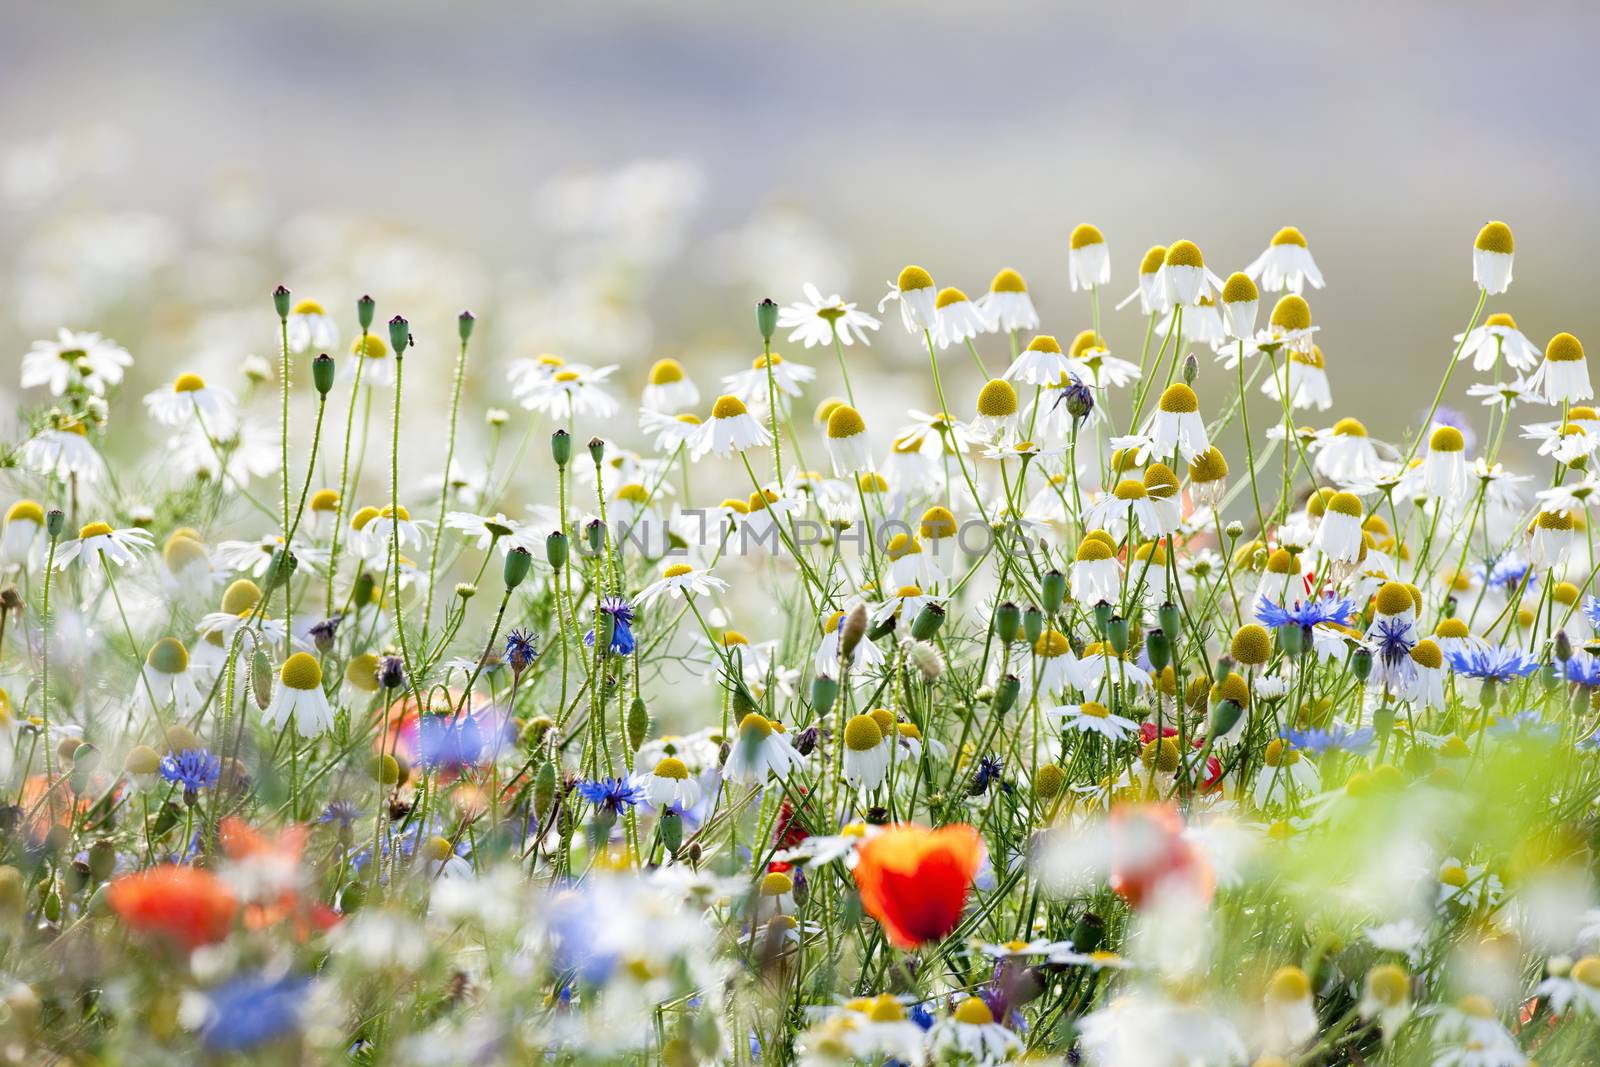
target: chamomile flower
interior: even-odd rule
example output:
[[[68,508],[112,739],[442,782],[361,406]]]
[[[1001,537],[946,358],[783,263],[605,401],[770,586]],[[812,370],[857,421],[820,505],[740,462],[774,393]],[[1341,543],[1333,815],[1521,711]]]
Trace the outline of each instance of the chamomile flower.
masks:
[[[611,365],[595,368],[582,364],[571,363],[563,366],[547,377],[513,378],[513,394],[526,409],[538,412],[558,421],[566,421],[578,417],[603,420],[612,418],[619,409],[618,402],[607,390],[609,376],[619,367]]]
[[[1528,386],[1540,392],[1547,403],[1560,405],[1594,397],[1583,346],[1573,334],[1563,332],[1555,335],[1546,347],[1543,361],[1527,380]]]
[[[97,333],[72,331],[62,328],[54,341],[36,339],[30,351],[21,357],[20,384],[23,389],[46,385],[53,396],[63,396],[70,384],[77,382],[93,394],[103,397],[107,386],[121,383],[125,369],[134,362],[126,349]]]
[[[700,399],[699,390],[688,376],[682,364],[677,359],[665,358],[655,362],[650,369],[642,400],[644,409],[669,414],[697,405]]]
[[[1307,282],[1319,289],[1324,287],[1323,277],[1310,252],[1305,238],[1298,228],[1290,226],[1281,229],[1274,235],[1268,247],[1246,267],[1244,273],[1268,292],[1288,291],[1299,295]]]
[[[183,426],[198,417],[203,427],[214,436],[230,434],[235,424],[235,401],[233,395],[223,388],[209,385],[197,374],[185,373],[178,376],[170,387],[157,390],[146,395],[144,402],[152,417],[162,424],[169,426]]]
[[[392,387],[395,380],[395,361],[391,358],[388,344],[376,334],[369,333],[355,337],[351,345],[349,359],[343,364],[340,374],[344,380],[354,382],[359,374],[360,381],[371,387],[381,386]]]
[[[826,431],[826,444],[835,471],[841,475],[852,475],[870,468],[872,464],[870,445],[864,420],[856,408],[842,404],[834,408],[828,419]]]
[[[1102,338],[1096,335],[1093,330],[1082,330],[1074,339],[1068,351],[1069,374],[1102,388],[1121,388],[1139,379],[1142,373],[1139,365],[1111,355]]]
[[[311,349],[326,351],[335,348],[339,341],[339,332],[335,320],[326,313],[322,305],[315,300],[302,300],[295,304],[285,322],[289,347],[294,352],[304,352]]]
[[[1546,568],[1558,568],[1565,562],[1578,543],[1576,513],[1570,512],[1540,510],[1529,527],[1529,554],[1536,565]]]
[[[1281,1052],[1293,1051],[1307,1044],[1318,1032],[1319,1022],[1312,998],[1310,980],[1301,968],[1292,965],[1279,968],[1268,982],[1262,1005],[1262,1044],[1269,1049]]]
[[[1461,432],[1453,426],[1439,426],[1430,435],[1424,465],[1424,489],[1430,497],[1449,503],[1457,502],[1467,495],[1471,487],[1471,479],[1464,455],[1465,441]]]
[[[1080,223],[1071,232],[1069,239],[1069,283],[1072,291],[1089,290],[1108,284],[1111,279],[1111,271],[1109,250],[1099,229],[1092,224]]]
[[[1211,448],[1203,417],[1199,413],[1197,397],[1192,388],[1182,383],[1174,383],[1162,393],[1155,412],[1145,424],[1144,432],[1151,436],[1154,452],[1158,457],[1165,458],[1178,454],[1184,462],[1193,462]]]
[[[1229,276],[1224,284],[1221,295],[1224,324],[1228,335],[1238,340],[1251,341],[1255,336],[1259,305],[1259,291],[1254,281],[1246,273],[1236,272]]]
[[[1015,269],[1005,268],[995,274],[988,292],[976,301],[991,331],[1013,332],[1037,329],[1040,320],[1022,276]]]
[[[134,687],[132,698],[134,702],[149,705],[152,697],[159,705],[150,709],[158,714],[161,708],[171,703],[181,715],[187,715],[199,707],[202,698],[190,667],[190,659],[187,648],[175,638],[167,637],[159,640],[149,649],[141,670],[142,682]]]
[[[6,511],[0,536],[0,563],[23,563],[29,560],[39,535],[45,526],[45,512],[41,505],[32,500],[21,499],[14,502]]]
[[[842,758],[842,769],[845,781],[853,787],[870,791],[882,784],[890,768],[893,748],[885,743],[885,735],[872,715],[860,714],[852,717],[845,724],[842,734],[843,749]]]
[[[125,567],[134,562],[140,555],[154,547],[154,540],[147,531],[137,528],[114,529],[106,522],[96,521],[81,527],[77,538],[58,543],[55,553],[56,569],[62,569],[76,561],[93,571],[98,571],[109,562]]]
[[[776,392],[779,403],[786,397],[799,397],[805,384],[815,379],[815,368],[790,362],[775,352],[755,358],[750,369],[725,376],[723,382],[729,393],[748,403],[765,409],[769,401],[769,364],[772,390]]]
[[[989,332],[993,329],[992,323],[981,305],[970,300],[962,290],[952,287],[947,287],[939,291],[936,300],[936,312],[938,319],[938,328],[934,336],[940,349],[946,349],[951,345],[968,341],[982,333]]]
[[[1072,370],[1072,365],[1054,336],[1041,334],[1034,337],[1023,352],[1018,355],[1005,373],[1004,378],[1036,386],[1047,386],[1058,382]]]
[[[1206,267],[1201,251],[1192,241],[1181,240],[1167,247],[1161,271],[1167,304],[1171,306],[1190,306],[1198,304],[1202,297],[1220,294],[1224,282]]]
[[[1341,485],[1349,485],[1379,479],[1391,472],[1395,465],[1380,456],[1376,443],[1370,438],[1366,426],[1358,419],[1346,417],[1337,421],[1331,430],[1314,438],[1309,447],[1315,469],[1321,475]]]
[[[989,1005],[980,997],[973,996],[961,1001],[950,1015],[936,1023],[928,1034],[929,1047],[937,1054],[948,1057],[951,1053],[962,1055],[976,1064],[998,1063],[1013,1057],[1022,1047],[1021,1038],[996,1021]]]
[[[1164,313],[1171,305],[1164,282],[1163,268],[1168,250],[1166,246],[1156,245],[1148,249],[1141,261],[1136,289],[1115,306],[1119,310],[1135,300],[1139,300],[1141,313],[1148,316]]]
[[[903,326],[912,334],[938,330],[938,320],[936,303],[937,293],[932,276],[923,267],[908,264],[901,272],[895,281],[889,283],[890,289],[878,305],[879,314],[883,313],[886,305],[893,300],[899,301]]]
[[[683,759],[670,755],[664,755],[656,763],[652,771],[639,777],[638,783],[649,803],[661,811],[671,810],[681,812],[695,808],[701,799],[702,792],[700,784],[691,774],[688,766]]]
[[[1268,743],[1262,754],[1263,766],[1256,780],[1253,797],[1256,807],[1264,810],[1294,794],[1304,797],[1314,793],[1320,786],[1320,775],[1315,764],[1283,737],[1278,737]]]
[[[1473,260],[1473,279],[1489,296],[1506,292],[1512,279],[1514,244],[1512,231],[1504,222],[1491,221],[1481,229],[1474,243]]]
[[[279,683],[264,714],[265,722],[277,729],[282,729],[292,721],[302,737],[315,737],[330,730],[333,725],[333,712],[322,686],[322,670],[316,658],[305,652],[297,652],[286,658],[279,671]]]
[[[1081,704],[1064,705],[1045,710],[1047,714],[1059,719],[1063,730],[1097,734],[1113,742],[1122,740],[1137,733],[1140,725],[1130,719],[1110,712],[1103,704],[1093,701],[1087,701]]]
[[[106,468],[103,459],[88,440],[86,427],[79,421],[57,419],[52,426],[41,430],[23,444],[20,450],[20,458],[23,466],[39,474],[52,475],[65,481],[74,477],[82,484],[96,484]]]
[[[752,711],[740,721],[736,737],[732,741],[727,760],[722,769],[723,778],[743,784],[763,784],[770,775],[783,779],[804,762],[805,758],[797,752],[780,724]]]
[[[805,300],[785,307],[779,311],[778,328],[793,328],[787,339],[791,342],[799,341],[807,348],[832,344],[836,335],[840,344],[847,346],[859,341],[864,345],[870,344],[866,331],[880,328],[879,319],[858,309],[856,304],[847,302],[837,294],[824,298],[814,284],[808,282],[803,285]]]
[[[1072,599],[1080,603],[1091,605],[1099,602],[1116,603],[1120,598],[1121,566],[1115,555],[1116,547],[1110,535],[1102,530],[1093,530],[1080,542],[1069,576]]]
[[[1262,394],[1279,401],[1286,380],[1291,409],[1315,408],[1320,411],[1331,410],[1333,402],[1323,354],[1319,347],[1313,345],[1309,352],[1294,350],[1288,351],[1281,371],[1276,371],[1264,380],[1261,387]]]
[[[682,448],[688,447],[702,423],[699,417],[691,413],[683,413],[672,415],[649,409],[641,409],[639,413],[640,430],[647,436],[652,437],[654,449],[659,453],[670,456]]]
[[[706,596],[712,593],[726,591],[726,582],[687,562],[672,562],[663,568],[659,579],[642,589],[635,599],[635,603],[642,607],[663,596],[667,596],[674,600],[690,595]]]
[[[710,454],[721,458],[769,443],[771,438],[768,432],[748,411],[743,401],[732,395],[723,395],[714,403],[710,418],[697,429],[690,446],[691,453],[697,458]]]
[[[1017,394],[1014,386],[1006,379],[992,379],[980,389],[976,403],[976,413],[971,426],[973,433],[989,443],[1008,439],[1015,429],[1019,410]]]
[[[1453,338],[1460,350],[1458,360],[1472,359],[1475,371],[1489,371],[1501,359],[1516,372],[1525,373],[1534,370],[1542,359],[1542,353],[1517,327],[1515,320],[1509,314],[1497,312],[1488,316],[1483,324]]]

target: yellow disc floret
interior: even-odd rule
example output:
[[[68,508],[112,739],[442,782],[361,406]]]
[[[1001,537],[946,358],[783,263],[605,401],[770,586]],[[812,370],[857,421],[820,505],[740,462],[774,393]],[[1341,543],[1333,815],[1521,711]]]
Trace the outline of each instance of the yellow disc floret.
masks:
[[[729,395],[721,395],[715,402],[712,408],[712,417],[719,419],[732,418],[747,414],[747,409],[744,403],[736,397]]]
[[[1259,299],[1259,291],[1254,281],[1242,272],[1233,272],[1226,281],[1222,293],[1224,303],[1234,304],[1251,302]]]
[[[992,379],[981,389],[977,399],[977,410],[980,415],[991,417],[1006,417],[1016,414],[1018,407],[1017,393],[1011,383],[1003,379]]]
[[[307,652],[296,652],[286,660],[280,670],[280,680],[286,687],[302,691],[313,690],[319,687],[322,681],[322,671],[317,659]]]
[[[1164,262],[1167,267],[1181,267],[1204,268],[1204,260],[1200,249],[1194,242],[1187,240],[1179,240],[1165,250]]]
[[[1162,412],[1185,414],[1198,412],[1198,399],[1193,389],[1186,384],[1179,382],[1167,387],[1161,395],[1158,407]]]
[[[1508,225],[1500,221],[1491,221],[1482,228],[1476,238],[1474,247],[1480,251],[1491,252],[1510,255],[1514,252],[1514,240],[1512,232]]]
[[[931,274],[922,267],[915,265],[908,265],[900,273],[897,280],[897,288],[902,292],[908,292],[923,289],[932,288],[934,284]]]
[[[1270,321],[1272,326],[1284,332],[1305,330],[1310,328],[1312,324],[1311,312],[1308,303],[1299,295],[1291,293],[1282,297],[1275,306]]]
[[[1024,279],[1015,269],[1005,268],[998,272],[993,278],[990,288],[992,292],[1016,292],[1021,293],[1027,291]]]
[[[853,751],[861,752],[873,750],[881,743],[883,734],[873,717],[866,714],[859,714],[852,717],[847,723],[844,730],[844,740],[847,747]]]
[[[1586,357],[1580,340],[1570,333],[1562,332],[1555,335],[1548,344],[1545,353],[1545,360],[1553,362],[1580,362]]]
[[[1102,233],[1096,226],[1086,223],[1079,223],[1070,233],[1069,244],[1071,249],[1076,250],[1095,245],[1104,244],[1104,239]]]
[[[827,421],[827,433],[829,438],[837,440],[858,436],[866,431],[864,420],[858,411],[849,405],[841,404],[834,408]]]

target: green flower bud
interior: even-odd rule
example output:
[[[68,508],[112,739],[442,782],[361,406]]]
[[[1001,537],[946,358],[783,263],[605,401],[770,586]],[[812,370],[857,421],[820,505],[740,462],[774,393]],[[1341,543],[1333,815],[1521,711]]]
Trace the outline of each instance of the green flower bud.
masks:
[[[1065,576],[1058,570],[1053,569],[1044,575],[1041,584],[1041,592],[1042,606],[1046,614],[1053,616],[1060,611],[1067,592],[1067,582]]]
[[[272,292],[273,305],[281,321],[286,321],[291,309],[291,291],[280,283]]]
[[[475,323],[475,317],[470,310],[463,310],[458,317],[458,334],[463,345],[470,339]]]
[[[369,295],[364,295],[357,300],[358,321],[363,333],[369,331],[374,320],[375,306],[375,300]]]
[[[937,604],[929,602],[921,608],[912,625],[911,633],[914,639],[921,641],[928,641],[935,635],[942,625],[946,616],[946,610]]]
[[[570,460],[572,443],[570,434],[565,429],[558,429],[551,436],[550,442],[552,455],[554,461],[558,467],[565,467]]]
[[[411,339],[409,324],[403,316],[395,315],[388,324],[392,352],[397,360],[401,358]]]
[[[631,702],[627,718],[627,737],[632,749],[638,751],[648,734],[650,719],[645,703],[642,698],[636,695]]]
[[[778,305],[769,297],[759,302],[756,307],[756,319],[759,332],[766,341],[770,341],[776,329],[779,310]]]
[[[531,567],[532,557],[526,548],[519,545],[511,549],[506,555],[503,568],[503,579],[508,591],[516,589],[525,579]]]
[[[1020,629],[1021,613],[1016,604],[1008,601],[1000,604],[995,610],[994,621],[996,636],[1005,644],[1010,644],[1016,641]]]
[[[547,559],[553,569],[558,571],[567,564],[569,553],[569,540],[566,534],[560,531],[554,531],[547,536],[546,543]]]
[[[334,360],[327,353],[317,355],[312,363],[313,379],[315,387],[318,393],[325,396],[330,392],[334,384],[336,365]]]

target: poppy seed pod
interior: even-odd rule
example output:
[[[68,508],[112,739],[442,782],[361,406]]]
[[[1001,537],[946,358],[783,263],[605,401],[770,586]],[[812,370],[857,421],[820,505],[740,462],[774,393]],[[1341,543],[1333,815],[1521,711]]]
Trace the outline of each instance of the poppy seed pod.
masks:
[[[606,524],[598,519],[593,519],[585,527],[586,542],[591,553],[599,553],[603,548],[605,544]]]
[[[1093,609],[1093,617],[1096,630],[1104,636],[1113,618],[1113,608],[1109,602],[1103,600],[1096,603]]]
[[[511,549],[506,555],[503,568],[503,579],[508,592],[518,587],[528,575],[532,562],[532,557],[526,548],[519,545]]]
[[[396,314],[388,323],[390,338],[391,348],[396,359],[400,359],[410,343],[411,338],[408,321],[402,316]]]
[[[1118,615],[1112,617],[1106,628],[1107,638],[1116,654],[1120,656],[1127,652],[1130,641],[1130,629],[1128,620]]]
[[[1058,570],[1053,569],[1044,575],[1041,584],[1041,597],[1043,610],[1049,615],[1054,615],[1059,612],[1066,596],[1067,586],[1065,575]]]
[[[291,309],[291,291],[286,287],[280,284],[272,292],[272,298],[275,309],[281,321],[286,321]]]
[[[568,536],[563,532],[558,530],[550,533],[546,539],[546,548],[547,560],[553,568],[558,571],[567,564],[570,548]]]
[[[475,325],[475,317],[470,310],[463,310],[458,317],[458,335],[463,345],[469,340]]]
[[[330,392],[334,384],[336,365],[334,360],[325,353],[321,353],[312,361],[313,382],[318,393],[325,396]]]
[[[558,429],[552,433],[550,442],[552,457],[558,467],[565,467],[570,460],[572,443],[570,434],[565,429]]]
[[[57,539],[63,531],[65,519],[64,512],[59,509],[51,509],[46,516],[46,531],[51,539]]]
[[[1153,668],[1158,672],[1164,669],[1171,661],[1171,644],[1164,629],[1157,628],[1152,630],[1146,635],[1145,644],[1148,657]]]
[[[1000,641],[1005,644],[1015,643],[1019,632],[1021,621],[1021,613],[1016,604],[1008,601],[1000,604],[996,609],[994,617],[995,632]]]
[[[1043,631],[1043,614],[1038,606],[1031,605],[1022,612],[1023,632],[1026,641],[1030,644],[1036,644]]]
[[[1181,610],[1178,606],[1170,602],[1164,602],[1157,610],[1158,626],[1168,634],[1177,634],[1181,632],[1182,615]]]
[[[831,711],[838,692],[838,683],[833,679],[825,675],[819,674],[814,677],[811,688],[811,698],[813,709],[819,717],[827,714]]]
[[[756,305],[756,320],[758,329],[764,340],[770,341],[777,327],[779,307],[771,298],[765,298]]]
[[[375,300],[369,295],[364,295],[358,299],[356,304],[357,310],[358,322],[363,332],[369,331],[374,320],[375,308]]]
[[[603,463],[605,452],[605,443],[602,438],[595,436],[588,441],[587,446],[593,462],[598,466]]]
[[[924,641],[931,639],[940,628],[946,617],[946,610],[938,604],[928,603],[923,606],[913,622],[911,632],[914,639]]]
[[[1020,691],[1020,680],[1017,675],[1007,674],[1001,678],[996,688],[994,699],[994,706],[997,713],[1004,716],[1015,704]]]

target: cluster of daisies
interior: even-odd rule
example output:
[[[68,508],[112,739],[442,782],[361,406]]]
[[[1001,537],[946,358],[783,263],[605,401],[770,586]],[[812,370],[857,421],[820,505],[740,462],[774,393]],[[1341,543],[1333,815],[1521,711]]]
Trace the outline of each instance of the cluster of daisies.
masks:
[[[1514,237],[1493,221],[1472,246],[1476,303],[1464,331],[1439,335],[1437,392],[1412,429],[1390,432],[1337,409],[1311,301],[1325,282],[1302,232],[1285,227],[1245,269],[1221,276],[1189,239],[1150,248],[1121,303],[1105,236],[1080,224],[1063,249],[1082,329],[1048,333],[1022,273],[1007,267],[976,297],[907,265],[874,307],[807,285],[795,304],[758,303],[747,364],[699,381],[684,360],[585,363],[580,352],[483,364],[494,330],[463,311],[443,347],[364,295],[345,314],[279,287],[260,316],[273,353],[222,384],[186,371],[129,405],[130,350],[100,334],[63,330],[22,357],[25,409],[2,476],[10,490],[0,540],[0,1063],[135,1062],[198,1054],[208,1062],[985,1064],[1019,1060],[1112,1067],[1590,1064],[1600,1043],[1600,605],[1590,511],[1600,430],[1583,345],[1572,332],[1533,341],[1508,312]],[[1457,375],[1470,374],[1486,427],[1445,406]]]

